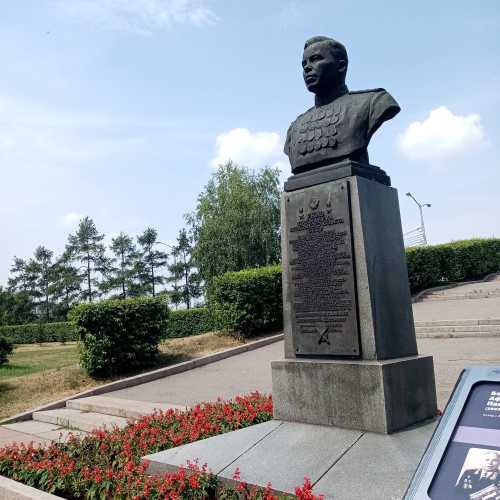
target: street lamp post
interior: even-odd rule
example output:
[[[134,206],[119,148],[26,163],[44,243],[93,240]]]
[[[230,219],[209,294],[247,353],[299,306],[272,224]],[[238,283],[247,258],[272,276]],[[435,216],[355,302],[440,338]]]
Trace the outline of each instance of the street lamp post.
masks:
[[[427,245],[427,241],[426,236],[424,221],[423,212],[423,207],[431,207],[431,204],[426,203],[424,204],[419,203],[411,193],[412,192],[407,192],[406,195],[407,196],[413,199],[413,200],[417,205],[419,209],[421,222],[421,226],[423,238],[424,245]]]

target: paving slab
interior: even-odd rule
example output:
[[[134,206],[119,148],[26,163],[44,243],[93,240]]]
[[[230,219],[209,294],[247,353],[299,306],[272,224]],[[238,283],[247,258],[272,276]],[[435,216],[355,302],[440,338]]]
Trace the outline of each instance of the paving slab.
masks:
[[[91,412],[117,416],[127,418],[137,418],[141,416],[150,414],[157,410],[167,411],[169,409],[175,409],[184,410],[186,406],[154,402],[153,403],[106,396],[93,396],[89,397],[83,398],[68,401],[66,405],[69,408]]]
[[[2,476],[0,476],[0,500],[64,500],[62,497],[56,496],[39,490]]]
[[[220,435],[142,457],[149,461],[148,472],[152,474],[175,470],[180,466],[185,466],[187,461],[199,460],[200,464],[207,464],[210,469],[217,474],[230,465],[253,446],[278,428],[282,423],[278,421],[270,421],[233,432]]]
[[[360,431],[291,422],[284,422],[281,426],[258,443],[220,473],[221,478],[231,479],[237,467],[240,471],[241,479],[251,484],[264,486],[270,481],[274,490],[282,492],[293,493],[295,488],[303,483],[304,476],[309,477],[313,483],[319,480],[356,442],[364,434]]]
[[[75,429],[89,432],[95,429],[103,428],[112,429],[113,427],[124,428],[128,423],[127,419],[120,417],[90,412],[84,412],[68,408],[61,409],[41,411],[33,413],[33,419],[39,421],[52,423],[70,429]]]
[[[110,393],[111,397],[142,401],[156,402],[191,406],[202,401],[215,401],[217,397],[232,398],[236,395],[252,392],[256,390],[267,393],[272,390],[270,361],[284,358],[283,341],[279,341],[267,346],[178,374],[136,386]]]
[[[79,430],[72,430],[60,428],[59,430],[50,431],[37,434],[37,436],[43,438],[52,440],[58,442],[65,442],[71,437],[69,436],[74,436],[80,438],[87,436],[88,434],[87,432]]]
[[[314,486],[314,490],[324,495],[328,499],[333,498],[337,500],[350,500],[360,498],[364,500],[400,500],[405,492],[429,441],[435,428],[436,422],[431,423],[396,433],[389,436],[371,433],[364,434],[334,465]]]
[[[31,421],[27,421],[9,424],[6,424],[2,427],[12,430],[26,433],[27,434],[38,434],[51,431],[55,431],[62,428],[61,426],[56,424],[32,420]]]
[[[4,428],[3,426],[0,426],[0,447],[6,446],[15,443],[29,445],[31,442],[36,447],[40,446],[44,446],[50,444],[51,440],[40,438],[31,434],[28,434]]]
[[[493,298],[452,300],[433,300],[418,302],[412,304],[415,321],[455,320],[468,319],[494,319],[499,317],[500,305],[500,297]]]
[[[360,498],[374,500],[400,499],[405,490],[433,432],[436,421],[391,435],[376,434],[325,426],[276,421],[272,421],[245,429],[182,446],[182,454],[177,454],[176,448],[144,457],[155,462],[155,471],[174,470],[177,466],[185,464],[185,460],[199,458],[201,463],[205,463],[224,481],[231,481],[237,467],[240,471],[241,479],[251,485],[265,486],[270,481],[274,491],[293,494],[295,488],[303,483],[304,476],[310,477],[316,494],[324,494],[326,499],[349,500]],[[269,432],[269,425],[273,422],[278,425]],[[228,464],[219,473],[215,472],[224,463]],[[242,451],[238,458],[233,458]],[[211,465],[211,459],[216,466]]]

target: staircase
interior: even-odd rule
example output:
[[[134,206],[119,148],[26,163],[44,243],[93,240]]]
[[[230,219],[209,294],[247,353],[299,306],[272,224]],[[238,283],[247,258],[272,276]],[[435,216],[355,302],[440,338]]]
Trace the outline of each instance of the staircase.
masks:
[[[500,275],[495,275],[487,281],[485,281],[478,283],[467,283],[450,288],[439,290],[430,290],[422,294],[418,300],[419,302],[426,301],[432,301],[477,299],[500,298]]]
[[[65,408],[33,412],[32,420],[3,425],[4,428],[33,436],[34,441],[40,440],[66,441],[70,434],[84,436],[96,429],[104,429],[123,428],[131,422],[144,415],[150,414],[157,410],[186,409],[182,406],[160,403],[152,403],[122,399],[104,396],[93,396],[67,401]]]
[[[415,327],[417,338],[456,338],[479,337],[500,337],[500,319],[467,319],[465,320],[449,320],[427,321],[415,321]]]

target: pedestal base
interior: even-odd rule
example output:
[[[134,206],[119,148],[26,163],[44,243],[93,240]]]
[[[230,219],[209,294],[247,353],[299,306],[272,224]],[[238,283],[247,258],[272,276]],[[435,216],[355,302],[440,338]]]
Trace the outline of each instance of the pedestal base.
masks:
[[[390,433],[435,416],[437,407],[432,356],[414,356],[381,361],[289,359],[272,362],[272,374],[274,418],[281,420],[325,425],[383,433]]]

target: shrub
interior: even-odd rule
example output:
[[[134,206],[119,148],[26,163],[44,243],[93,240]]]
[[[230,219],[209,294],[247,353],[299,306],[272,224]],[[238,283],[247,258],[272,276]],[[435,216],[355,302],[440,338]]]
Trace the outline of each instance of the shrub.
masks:
[[[89,374],[98,377],[110,376],[147,367],[152,365],[158,352],[158,343],[166,327],[168,315],[168,309],[165,301],[161,298],[133,298],[124,300],[108,300],[95,303],[78,305],[70,313],[70,320],[74,323],[81,342],[80,361]]]
[[[282,309],[281,266],[268,267],[227,273],[215,279],[209,293],[209,302],[216,327],[237,332],[244,336],[250,336],[257,331],[282,327]],[[410,248],[406,250],[410,288],[412,292],[440,284],[478,278],[487,274],[500,271],[500,239],[472,239],[431,246]]]
[[[249,337],[259,331],[281,328],[282,324],[282,304],[281,265],[260,268],[226,273],[214,280],[209,291],[209,302],[216,325],[220,329],[233,331],[245,337]]]
[[[56,322],[52,323],[34,323],[19,325],[14,325],[0,326],[0,335],[5,336],[8,340],[14,344],[22,344],[48,342],[56,342],[77,341],[77,334],[73,324],[69,322]]]
[[[206,307],[198,307],[189,309],[170,311],[164,338],[176,338],[197,335],[215,330],[214,322],[210,310]]]
[[[431,246],[406,249],[410,287],[413,292],[425,288],[444,283],[475,279],[500,270],[500,239],[472,239]]]
[[[4,337],[0,335],[0,366],[8,362],[8,356],[10,356],[11,355],[13,351],[13,347],[11,342]]]

